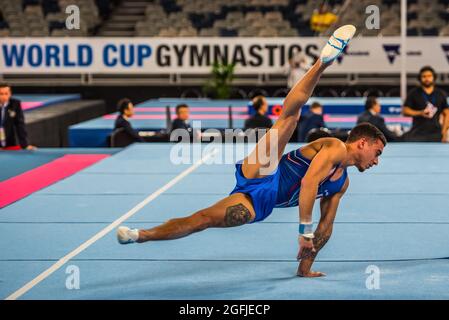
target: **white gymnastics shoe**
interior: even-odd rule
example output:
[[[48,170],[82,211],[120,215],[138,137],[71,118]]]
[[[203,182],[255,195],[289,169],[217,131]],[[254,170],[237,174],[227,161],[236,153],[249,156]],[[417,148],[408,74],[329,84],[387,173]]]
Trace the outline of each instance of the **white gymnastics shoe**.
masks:
[[[120,244],[126,244],[133,243],[137,241],[139,237],[139,233],[138,229],[131,229],[127,227],[123,226],[119,226],[117,230],[117,239]]]
[[[339,56],[343,51],[346,46],[352,38],[356,32],[356,28],[352,25],[344,25],[334,31],[334,32],[322,50],[320,56],[320,58],[323,63],[327,63],[331,62]]]

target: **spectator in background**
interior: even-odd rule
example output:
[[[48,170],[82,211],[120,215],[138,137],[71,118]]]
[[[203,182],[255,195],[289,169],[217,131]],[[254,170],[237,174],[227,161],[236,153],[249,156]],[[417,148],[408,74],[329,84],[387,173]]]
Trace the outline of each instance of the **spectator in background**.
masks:
[[[367,97],[365,104],[365,111],[359,115],[357,120],[357,124],[364,122],[370,123],[378,128],[385,136],[388,141],[393,141],[397,140],[398,136],[395,132],[389,130],[385,123],[385,119],[380,115],[381,111],[381,106],[376,97]]]
[[[23,111],[21,105],[21,101],[11,98],[11,88],[9,84],[4,83],[0,83],[0,148],[5,149],[21,149],[33,150],[37,148],[29,144],[27,135]],[[17,136],[19,145],[17,143],[16,136]]]
[[[298,136],[298,142],[305,142],[306,139],[309,132],[314,129],[326,128],[324,121],[323,114],[323,108],[321,104],[317,102],[313,102],[310,107],[309,110],[305,115],[301,116],[301,119],[299,123]]]
[[[189,119],[189,109],[188,105],[184,104],[180,104],[176,106],[176,118],[172,123],[172,131],[178,129],[184,129],[190,132],[189,133],[193,132],[192,131],[191,124],[190,126]]]
[[[188,105],[184,104],[176,105],[176,119],[172,122],[172,126],[171,131],[172,132],[177,129],[186,130],[190,138],[190,142],[196,142],[201,140],[202,134],[200,129],[193,130],[189,120],[190,115],[189,114],[189,109]],[[183,136],[182,135],[178,136],[171,136],[170,139],[172,141],[182,142]]]
[[[261,129],[265,128],[267,129],[271,128],[273,124],[271,119],[265,115],[268,110],[268,102],[264,96],[255,96],[252,101],[252,106],[256,112],[256,114],[246,120],[244,126],[244,130],[251,129],[256,129],[260,128]]]
[[[426,142],[447,142],[447,132],[449,128],[449,112],[446,93],[442,90],[435,87],[436,72],[430,66],[426,66],[420,69],[419,76],[420,86],[412,90],[407,97],[402,110],[403,115],[413,117],[412,129],[403,135],[403,141]]]
[[[117,111],[121,114],[117,118],[115,122],[115,130],[123,128],[126,133],[136,142],[144,142],[143,138],[139,136],[139,133],[133,129],[131,123],[127,120],[134,115],[134,105],[129,99],[125,98],[119,101],[117,105]]]
[[[288,74],[287,85],[288,89],[291,89],[304,75],[311,66],[310,62],[306,56],[301,52],[298,51],[293,54],[286,65],[285,69],[287,76]]]
[[[312,30],[318,33],[324,32],[325,31],[332,25],[337,22],[338,18],[335,14],[330,11],[329,6],[325,3],[321,3],[318,9],[319,10],[315,10],[311,17],[310,24]]]

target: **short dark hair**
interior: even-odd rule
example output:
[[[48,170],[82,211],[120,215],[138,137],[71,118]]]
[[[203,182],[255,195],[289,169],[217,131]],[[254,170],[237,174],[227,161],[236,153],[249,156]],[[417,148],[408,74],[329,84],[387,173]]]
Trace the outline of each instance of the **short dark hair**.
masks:
[[[310,105],[310,109],[313,109],[318,108],[323,106],[318,102],[314,102]]]
[[[387,141],[383,133],[375,126],[369,123],[365,122],[363,122],[356,126],[351,130],[347,139],[346,142],[351,143],[356,141],[362,138],[367,138],[373,142],[376,142],[377,140],[381,140],[381,141],[385,147],[387,143]]]
[[[178,111],[182,108],[188,108],[188,105],[186,104],[180,104],[176,106],[176,113],[178,113]]]
[[[129,108],[129,104],[131,103],[131,100],[127,98],[122,98],[124,99],[119,100],[117,104],[117,110],[120,114],[124,114],[125,110]]]
[[[418,80],[421,80],[422,73],[429,71],[433,74],[434,82],[436,79],[436,75],[437,75],[435,71],[431,66],[427,65],[428,66],[424,66],[420,69],[418,77]]]
[[[368,96],[370,97],[367,97],[365,104],[365,110],[370,110],[377,102],[377,97],[373,96]]]
[[[253,108],[257,111],[261,108],[264,103],[264,101],[265,97],[261,95],[257,95],[259,96],[254,97],[252,101],[253,105]]]
[[[5,82],[0,82],[0,88],[6,88],[4,87],[11,88],[10,84],[9,84]]]

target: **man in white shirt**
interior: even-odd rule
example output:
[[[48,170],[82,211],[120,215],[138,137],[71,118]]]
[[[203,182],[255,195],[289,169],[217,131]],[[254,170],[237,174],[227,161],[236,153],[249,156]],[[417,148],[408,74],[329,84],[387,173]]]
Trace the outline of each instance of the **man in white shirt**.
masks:
[[[285,72],[288,76],[287,83],[287,87],[290,89],[299,81],[310,68],[311,64],[308,58],[301,52],[295,52],[289,60],[285,67]]]

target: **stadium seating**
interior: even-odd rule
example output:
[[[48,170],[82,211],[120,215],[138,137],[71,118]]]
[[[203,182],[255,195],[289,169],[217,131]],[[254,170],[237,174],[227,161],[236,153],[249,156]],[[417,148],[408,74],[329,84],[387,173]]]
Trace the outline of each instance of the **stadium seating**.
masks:
[[[84,36],[93,35],[95,29],[101,22],[98,8],[94,0],[26,0],[20,1],[0,0],[0,6],[3,16],[8,28],[8,35],[17,37],[26,36]],[[77,5],[80,10],[80,30],[68,30],[65,26],[67,15],[64,10],[70,5]],[[0,29],[4,29],[1,24]]]
[[[166,37],[232,37],[236,36],[247,37],[281,37],[314,36],[320,35],[310,29],[310,19],[318,5],[318,1],[308,0],[154,0],[25,0],[20,1],[0,0],[0,36],[123,36]],[[344,0],[331,0],[327,2],[331,11],[337,15],[339,25],[349,23],[360,27],[359,36],[400,36],[400,8],[398,0],[362,0],[349,2]],[[447,36],[449,32],[449,0],[409,0],[407,10],[408,36]],[[66,17],[65,8],[70,4],[78,5],[81,13],[81,30],[68,30],[65,26]],[[367,15],[365,11],[368,5],[378,5],[381,15],[380,30],[364,28]],[[331,29],[321,35],[328,35]]]

